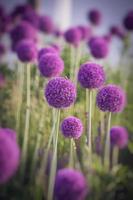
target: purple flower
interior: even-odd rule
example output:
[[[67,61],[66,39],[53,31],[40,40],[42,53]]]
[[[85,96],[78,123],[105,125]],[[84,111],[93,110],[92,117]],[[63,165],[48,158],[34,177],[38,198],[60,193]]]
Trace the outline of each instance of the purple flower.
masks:
[[[36,12],[32,9],[28,9],[30,10],[25,11],[22,16],[21,15],[22,20],[26,21],[32,25],[33,27],[37,29],[39,26],[39,17]]]
[[[81,34],[81,38],[82,40],[86,40],[89,39],[92,33],[92,31],[90,27],[81,25],[79,26],[78,27],[79,31],[80,29]]]
[[[72,28],[71,28],[67,30],[64,34],[65,40],[69,43],[74,45],[77,46],[81,40],[81,31],[76,27]]]
[[[90,39],[88,43],[89,47],[90,47],[90,51],[93,56],[98,59],[103,58],[104,58],[108,55],[109,49],[109,43],[102,37],[94,37]]]
[[[48,34],[53,32],[54,30],[54,25],[52,19],[48,16],[41,16],[39,20],[39,27],[41,31]]]
[[[57,200],[84,200],[87,194],[87,186],[86,181],[83,175],[79,172],[75,170],[67,168],[66,168],[58,171],[56,178],[55,185],[55,196]]]
[[[62,122],[61,126],[61,130],[64,136],[68,138],[72,138],[77,139],[82,135],[83,130],[83,126],[81,120],[73,116],[72,116],[65,118]]]
[[[11,14],[11,17],[14,19],[21,16],[25,13],[29,12],[33,9],[32,8],[29,4],[20,4],[22,5],[17,5],[14,9]]]
[[[58,51],[54,49],[56,48],[50,47],[45,47],[47,48],[43,48],[39,50],[38,55],[38,60],[43,56],[47,54],[47,53],[54,54],[58,54]]]
[[[89,11],[88,16],[88,18],[93,25],[99,25],[101,22],[101,16],[102,18],[100,11],[96,9],[91,9],[93,10]]]
[[[58,76],[63,72],[64,67],[64,63],[63,61],[58,55],[54,54],[46,53],[48,54],[43,55],[39,60],[39,69],[42,75],[43,76],[49,78],[53,77]]]
[[[37,49],[35,44],[32,40],[26,39],[21,41],[20,41],[17,46],[16,51],[19,59],[23,62],[31,62],[35,60],[37,56]]]
[[[68,107],[74,103],[76,99],[76,89],[74,84],[68,79],[62,78],[64,77],[58,77],[49,81],[45,89],[45,96],[47,101],[49,105],[54,107],[57,108],[64,108]]]
[[[17,144],[8,134],[3,131],[0,131],[0,184],[3,184],[7,182],[15,173],[18,167],[20,159],[20,150]]]
[[[110,29],[111,34],[118,37],[122,39],[125,38],[125,31],[121,28],[123,27],[116,26],[112,26]]]
[[[103,67],[98,64],[90,62],[88,62],[86,63],[81,65],[81,66],[78,73],[78,80],[80,83],[82,87],[90,89],[98,88],[102,86],[104,84],[105,80],[105,74],[103,68]]]
[[[17,141],[17,139],[16,132],[14,130],[7,128],[0,128],[0,132],[4,132],[4,134],[7,134],[13,141]]]
[[[115,126],[113,127],[112,127],[110,131],[111,143],[112,145],[116,145],[117,146],[121,149],[127,146],[128,142],[128,133],[125,127],[119,126]]]
[[[112,112],[121,112],[124,108],[126,104],[126,97],[124,91],[119,86],[113,85],[110,84],[110,85],[105,86],[101,89],[99,91],[96,98],[97,104],[97,105],[99,108],[101,110],[105,112],[105,111]]]
[[[133,31],[133,10],[132,10],[128,12],[124,19],[124,23],[123,21],[125,28],[129,31]]]
[[[11,20],[10,16],[6,15],[2,15],[4,16],[0,16],[0,34],[2,34],[9,31],[10,29],[11,24]]]
[[[10,38],[11,36],[12,41],[16,43],[23,39],[25,39],[36,40],[37,36],[37,32],[36,31],[28,22],[22,21],[13,28],[10,33]]]

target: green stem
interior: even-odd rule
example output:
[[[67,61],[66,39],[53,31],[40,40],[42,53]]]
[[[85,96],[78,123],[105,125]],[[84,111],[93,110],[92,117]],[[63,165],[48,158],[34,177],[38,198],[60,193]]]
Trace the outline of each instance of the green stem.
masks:
[[[119,148],[116,146],[113,147],[112,158],[112,165],[113,167],[117,165],[118,163],[119,152]]]
[[[30,91],[30,75],[31,77],[30,72],[30,65],[27,64],[26,69],[27,67],[27,93],[26,108],[26,113],[25,122],[24,137],[22,149],[22,153],[21,160],[22,158],[21,171],[21,175],[23,179],[24,175],[24,174],[27,156],[28,145],[29,131],[30,115],[30,94],[31,96]]]
[[[56,132],[55,144],[54,148],[53,157],[51,164],[51,167],[49,181],[48,194],[48,198],[46,199],[50,200],[53,200],[53,196],[54,188],[55,178],[57,166],[57,152],[58,136],[59,131],[60,117],[60,110],[58,110],[57,117]]]
[[[73,147],[73,139],[71,139],[70,142],[70,152],[69,163],[69,167],[73,167],[74,165],[74,161],[73,158],[74,160],[73,153],[74,153],[73,150],[74,150]]]
[[[104,165],[107,170],[111,169],[110,168],[110,134],[111,120],[111,112],[109,112],[108,117],[107,133],[106,136],[105,146],[104,161]]]

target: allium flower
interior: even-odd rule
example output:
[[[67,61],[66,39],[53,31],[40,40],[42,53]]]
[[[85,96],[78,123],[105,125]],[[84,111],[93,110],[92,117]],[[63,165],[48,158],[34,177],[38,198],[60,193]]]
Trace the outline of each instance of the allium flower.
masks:
[[[125,28],[129,31],[133,31],[133,10],[131,10],[131,12],[130,10],[124,19],[124,23],[123,21]]]
[[[103,67],[98,64],[90,62],[88,62],[86,63],[81,65],[81,66],[78,73],[78,80],[80,83],[82,87],[90,89],[98,88],[102,86],[104,84],[105,80],[105,74],[103,68]]]
[[[0,128],[0,132],[5,132],[3,133],[8,135],[6,136],[8,136],[14,141],[18,140],[17,139],[16,132],[14,130],[7,128]]]
[[[26,12],[22,15],[22,20],[26,21],[32,25],[33,27],[37,29],[39,25],[39,17],[36,12],[32,9]]]
[[[79,25],[81,26],[78,26],[79,31],[80,29],[81,34],[81,38],[82,40],[86,40],[89,39],[90,35],[91,37],[92,32],[91,28],[87,26]]]
[[[98,59],[103,58],[104,58],[108,55],[109,49],[109,43],[102,37],[94,37],[92,38],[91,38],[89,42],[88,43],[88,44],[90,48],[91,53],[94,57]]]
[[[76,46],[78,45],[81,39],[81,31],[76,27],[72,28],[71,28],[67,30],[64,34],[65,39],[67,42]]]
[[[26,39],[21,41],[20,41],[17,46],[16,51],[19,59],[23,62],[31,62],[35,60],[37,56],[37,49],[35,44],[32,40]]]
[[[3,184],[7,182],[15,173],[18,167],[20,158],[20,150],[16,142],[12,140],[10,136],[6,133],[6,134],[2,131],[0,131],[0,184]]]
[[[72,169],[69,169],[65,168],[67,169],[62,169],[58,171],[56,178],[55,185],[55,196],[57,200],[84,200],[87,194],[87,186],[86,181],[84,177],[81,173],[77,171]]]
[[[54,25],[52,19],[48,16],[41,16],[39,20],[39,27],[41,31],[48,34],[53,32],[54,29]]]
[[[123,27],[116,26],[112,26],[110,29],[111,34],[118,37],[122,39],[125,37],[125,31],[121,28]]]
[[[54,54],[58,54],[58,51],[54,49],[56,48],[50,47],[45,47],[47,48],[43,48],[39,50],[38,55],[38,60],[43,56],[47,54],[47,53]]]
[[[2,15],[1,17],[0,15],[0,34],[2,34],[9,31],[10,30],[11,20],[10,16],[6,15]]]
[[[92,24],[97,25],[99,25],[101,22],[101,16],[102,18],[100,11],[96,9],[92,9],[94,10],[89,11],[88,16],[88,18]]]
[[[56,53],[57,51],[60,55],[61,51],[61,47],[58,45],[54,43],[52,43],[49,45],[56,50]]]
[[[49,105],[54,107],[57,108],[64,108],[68,107],[74,103],[76,99],[76,89],[74,84],[69,80],[62,77],[58,77],[49,81],[46,87],[45,92],[45,96],[47,101]]]
[[[124,91],[119,87],[115,85],[110,85],[112,84],[108,85],[99,90],[99,91],[96,98],[97,100],[97,105],[99,108],[101,110],[105,112],[105,111],[114,112],[121,112],[124,108],[126,104],[126,97]]]
[[[61,130],[64,136],[68,138],[71,138],[78,139],[81,135],[83,131],[83,126],[81,120],[73,116],[72,116],[65,118],[62,122],[61,126]]]
[[[128,133],[125,127],[119,126],[115,126],[113,127],[112,127],[110,131],[111,143],[112,145],[116,145],[117,146],[121,149],[127,146],[128,142]]]
[[[21,22],[14,27],[11,31],[10,34],[12,41],[16,43],[17,42],[18,42],[23,39],[25,39],[36,40],[37,36],[37,32],[36,32],[35,28],[32,27],[28,22],[24,21]]]
[[[11,17],[14,19],[21,16],[25,13],[29,12],[33,9],[32,8],[29,4],[20,4],[22,5],[17,5],[14,9],[11,14]]]
[[[63,61],[58,55],[54,54],[46,53],[48,54],[43,55],[39,60],[39,69],[41,73],[44,77],[50,78],[52,77],[59,76],[63,71],[64,67],[64,63]]]

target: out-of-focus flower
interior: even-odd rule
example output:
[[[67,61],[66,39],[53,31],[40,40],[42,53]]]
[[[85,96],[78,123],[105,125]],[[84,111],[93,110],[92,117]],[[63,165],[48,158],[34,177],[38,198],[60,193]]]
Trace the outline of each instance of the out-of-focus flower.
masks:
[[[112,127],[110,131],[111,143],[113,145],[115,145],[121,149],[127,146],[128,142],[128,133],[125,127],[119,126],[116,126]]]
[[[90,48],[90,51],[93,56],[98,59],[104,58],[108,55],[109,51],[109,44],[106,39],[105,39],[102,37],[93,37],[89,40],[88,44]]]
[[[90,27],[89,26],[79,25],[78,28],[80,30],[81,34],[81,39],[83,40],[87,40],[91,37],[92,31]]]
[[[83,175],[79,172],[75,170],[67,168],[66,168],[58,171],[56,178],[55,185],[55,196],[57,200],[84,200],[87,194],[87,184],[85,179]]]
[[[129,11],[125,17],[123,22],[125,27],[128,31],[133,31],[133,10]]]
[[[50,47],[46,47],[41,49],[40,49],[38,53],[38,60],[43,56],[47,54],[58,54],[57,50],[54,49],[56,48]]]
[[[125,38],[126,34],[126,33],[122,27],[118,26],[112,26],[110,29],[110,33],[115,36],[117,36],[117,37],[122,39]]]
[[[97,104],[97,105],[99,108],[101,110],[105,112],[107,111],[110,112],[121,112],[124,108],[126,104],[126,97],[125,93],[122,88],[118,87],[120,86],[112,85],[111,84],[106,86],[105,86],[101,89],[99,91],[96,98]]]
[[[35,44],[32,40],[26,39],[21,41],[20,41],[17,46],[16,51],[17,54],[19,59],[23,62],[30,62],[34,61],[37,57],[37,49]]]
[[[102,86],[104,84],[105,80],[105,74],[103,68],[103,67],[98,64],[90,62],[88,62],[86,63],[81,65],[81,66],[78,73],[78,80],[80,83],[82,87],[90,89],[98,88]]]
[[[83,127],[82,123],[80,119],[73,116],[70,116],[66,118],[62,121],[61,126],[61,130],[63,134],[66,138],[72,138],[77,139],[81,136],[83,131]]]
[[[88,18],[93,25],[98,25],[102,22],[101,21],[102,16],[100,11],[96,9],[93,9],[89,11],[88,14]]]
[[[74,84],[68,79],[66,79],[62,77],[58,77],[49,81],[47,85],[46,84],[45,92],[45,96],[47,101],[50,106],[57,108],[66,108],[70,106],[75,102],[76,98],[76,88]]]
[[[38,66],[40,71],[42,75],[43,76],[49,78],[58,76],[63,72],[64,68],[64,63],[62,59],[56,54],[52,54],[48,53],[42,56],[41,57],[39,60],[39,64]]]
[[[75,46],[76,46],[80,43],[81,39],[82,35],[81,37],[81,32],[78,27],[76,27],[68,29],[64,34],[64,37],[67,42]]]
[[[13,140],[10,135],[9,136],[5,130],[5,132],[0,130],[0,184],[4,184],[5,183],[14,175],[17,170],[19,164],[20,158],[20,151],[19,147],[16,142],[16,141]]]
[[[49,34],[53,32],[54,30],[54,24],[51,18],[52,17],[46,16],[40,16],[39,21],[39,29],[43,32]]]

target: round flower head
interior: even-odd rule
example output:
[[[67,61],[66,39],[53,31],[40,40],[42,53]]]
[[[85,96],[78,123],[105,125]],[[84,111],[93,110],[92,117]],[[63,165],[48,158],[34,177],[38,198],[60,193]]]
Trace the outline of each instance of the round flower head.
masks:
[[[20,41],[17,46],[16,51],[17,54],[19,59],[23,62],[31,62],[36,59],[37,55],[37,49],[35,43],[31,40],[26,39],[21,41]]]
[[[20,4],[18,5],[14,8],[14,9],[11,14],[12,19],[14,19],[19,17],[23,15],[23,14],[28,12],[32,10],[32,7],[28,4]]]
[[[128,133],[126,129],[124,127],[120,126],[116,126],[112,127],[110,131],[111,143],[112,145],[116,145],[117,146],[121,149],[127,146],[128,142]]]
[[[43,48],[39,50],[38,55],[38,60],[43,56],[47,54],[47,53],[54,54],[58,54],[58,52],[55,48],[51,47],[45,47],[47,48]]]
[[[81,25],[79,26],[78,27],[79,31],[80,29],[81,34],[81,38],[82,40],[86,40],[89,39],[90,35],[91,37],[91,32],[92,32],[90,28],[86,26]]]
[[[79,172],[75,170],[66,168],[58,171],[56,178],[55,185],[55,196],[57,200],[84,200],[87,194],[87,186],[86,181],[83,175]]]
[[[39,27],[41,31],[47,33],[47,34],[52,33],[54,29],[54,25],[52,19],[48,16],[41,16],[39,20]]]
[[[39,69],[41,73],[44,77],[50,78],[52,77],[59,76],[63,71],[64,67],[64,63],[63,61],[58,55],[54,54],[46,54],[42,56],[39,60]]]
[[[68,138],[71,138],[78,139],[81,135],[83,131],[83,126],[81,121],[79,121],[81,120],[75,117],[71,116],[66,118],[65,118],[62,123],[61,126],[61,130],[64,136]]]
[[[95,25],[99,25],[101,22],[101,14],[99,10],[95,9],[94,9],[90,11],[89,10],[88,17],[91,23]]]
[[[129,31],[133,31],[133,10],[129,11],[129,12],[124,19],[124,24],[125,28]]]
[[[30,10],[25,11],[25,14],[24,12],[21,18],[25,21],[26,21],[32,25],[33,27],[37,29],[39,25],[39,17],[36,12],[32,9],[28,9]]]
[[[88,62],[86,63],[81,65],[81,66],[78,73],[78,80],[80,83],[82,87],[90,89],[98,88],[102,86],[104,84],[105,80],[105,74],[103,68],[103,67],[98,64],[90,62]]]
[[[6,134],[14,141],[16,141],[17,140],[16,133],[14,130],[7,128],[0,128],[0,132],[4,132]]]
[[[107,40],[106,40],[102,37],[94,37],[92,38],[91,38],[88,44],[90,48],[90,51],[93,56],[98,59],[103,58],[104,58],[108,55],[109,49],[108,43]]]
[[[99,90],[99,91],[96,98],[97,100],[97,105],[99,108],[101,110],[105,112],[105,111],[112,112],[120,112],[124,109],[126,102],[126,97],[124,91],[119,86],[113,85],[109,84],[111,85],[108,85]]]
[[[49,81],[45,89],[45,96],[47,101],[49,105],[54,107],[57,108],[64,108],[68,107],[74,103],[76,99],[76,89],[74,84],[69,80],[62,77],[58,77]]]
[[[123,27],[116,26],[112,26],[110,29],[111,34],[118,37],[122,39],[123,38],[125,37],[125,31],[121,28]]]
[[[71,28],[67,30],[64,34],[65,39],[67,42],[76,46],[78,45],[81,39],[81,31],[76,27],[72,28]]]
[[[18,24],[11,30],[10,35],[13,42],[18,42],[23,39],[29,39],[36,40],[37,36],[37,32],[36,32],[35,28],[34,28],[28,23],[29,22],[23,21]]]
[[[3,132],[4,131],[0,131],[0,184],[3,184],[7,182],[15,173],[18,167],[20,158],[20,150],[16,142],[13,140],[11,138],[8,134]]]

